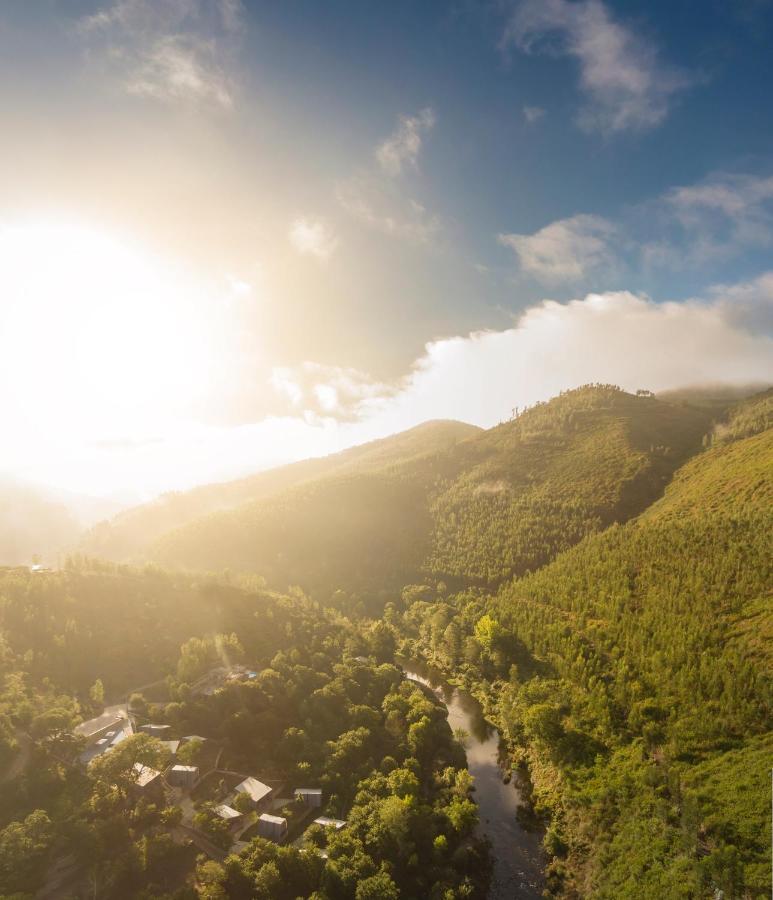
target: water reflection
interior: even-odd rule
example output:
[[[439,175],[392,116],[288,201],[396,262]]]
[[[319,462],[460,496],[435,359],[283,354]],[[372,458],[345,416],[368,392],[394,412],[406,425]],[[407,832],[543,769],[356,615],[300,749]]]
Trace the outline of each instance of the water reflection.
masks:
[[[541,846],[541,835],[525,830],[517,821],[517,812],[523,802],[517,778],[506,784],[507,773],[500,764],[500,737],[496,729],[485,719],[481,706],[473,696],[450,685],[438,671],[416,660],[399,660],[407,677],[433,690],[446,706],[451,730],[463,729],[469,736],[464,742],[469,770],[475,779],[475,798],[479,808],[480,819],[479,832],[491,842],[494,859],[494,872],[489,897],[493,900],[539,900],[544,884],[544,857]]]

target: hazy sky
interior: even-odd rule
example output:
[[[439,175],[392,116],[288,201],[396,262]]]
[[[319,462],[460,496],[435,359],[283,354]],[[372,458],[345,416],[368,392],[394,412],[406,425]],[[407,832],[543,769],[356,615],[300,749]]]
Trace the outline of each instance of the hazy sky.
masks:
[[[706,381],[760,382],[773,376],[773,4],[764,0],[655,2],[580,0],[240,2],[236,0],[4,0],[0,5],[0,390],[4,424],[0,472],[89,493],[141,496],[337,449],[439,416],[492,425],[520,406],[592,379],[654,389]]]

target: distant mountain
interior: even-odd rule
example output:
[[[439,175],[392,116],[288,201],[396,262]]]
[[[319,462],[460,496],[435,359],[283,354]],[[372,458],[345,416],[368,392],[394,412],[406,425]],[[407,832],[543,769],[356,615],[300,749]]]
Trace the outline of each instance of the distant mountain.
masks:
[[[612,386],[587,386],[525,411],[516,419],[452,445],[402,459],[397,454],[370,456],[366,466],[336,466],[254,501],[192,521],[159,537],[149,555],[162,564],[192,569],[230,569],[261,574],[278,586],[296,583],[313,592],[390,590],[427,573],[458,583],[494,584],[542,565],[587,534],[636,515],[660,495],[676,468],[700,449],[716,411],[629,394]]]
[[[326,457],[310,459],[261,472],[238,480],[201,486],[188,491],[168,493],[149,503],[126,510],[111,520],[99,523],[81,541],[81,551],[116,561],[138,560],[146,557],[149,546],[165,533],[208,514],[271,497],[291,488],[328,476],[349,476],[355,473],[370,472],[439,452],[479,433],[480,429],[475,426],[455,421],[438,420],[428,422],[401,433],[354,447]]]
[[[56,565],[58,557],[74,549],[85,528],[101,517],[115,513],[121,506],[111,501],[62,491],[17,480],[10,477],[0,477],[0,565],[29,565],[35,560],[45,565]]]

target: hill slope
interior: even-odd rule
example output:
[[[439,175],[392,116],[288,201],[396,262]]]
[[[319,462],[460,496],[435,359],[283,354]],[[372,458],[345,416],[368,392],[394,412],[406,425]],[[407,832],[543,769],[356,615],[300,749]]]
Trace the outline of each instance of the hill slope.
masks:
[[[270,497],[292,487],[333,474],[341,475],[370,471],[437,452],[477,434],[480,430],[475,426],[460,422],[439,420],[428,422],[404,432],[321,458],[310,459],[269,470],[238,480],[201,486],[189,491],[168,493],[151,502],[125,511],[111,520],[100,523],[85,536],[81,544],[82,552],[116,561],[128,561],[142,558],[149,545],[163,534],[194,520],[212,513]]]
[[[393,589],[426,573],[455,581],[493,584],[541,565],[588,534],[638,513],[659,496],[676,467],[698,450],[711,418],[706,411],[668,404],[649,397],[633,396],[611,386],[591,386],[570,392],[525,412],[518,418],[447,449],[412,460],[356,470],[338,470],[258,501],[197,520],[163,536],[152,549],[152,558],[166,565],[217,570],[224,568],[260,573],[276,584],[296,583],[313,592],[329,593],[337,588],[361,591]]]
[[[524,673],[542,665],[542,676],[504,687],[499,696],[499,712],[512,739],[527,737],[538,801],[553,812],[564,883],[585,897],[709,896],[715,888],[732,897],[769,895],[769,783],[773,655],[770,535],[773,530],[773,436],[769,394],[741,405],[711,448],[683,465],[660,500],[634,521],[588,538],[536,573],[504,587],[493,609],[513,644],[523,649],[516,663]]]
[[[0,476],[0,565],[29,565],[35,560],[46,565],[55,565],[58,555],[70,552],[77,543],[85,528],[104,515],[114,513],[121,505],[117,503],[29,483],[5,476]]]

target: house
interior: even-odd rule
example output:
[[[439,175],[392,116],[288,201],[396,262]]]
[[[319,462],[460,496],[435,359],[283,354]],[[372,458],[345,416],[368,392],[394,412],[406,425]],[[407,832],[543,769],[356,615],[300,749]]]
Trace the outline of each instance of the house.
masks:
[[[132,787],[135,794],[146,796],[161,793],[163,788],[161,773],[154,769],[141,763],[137,762],[133,765],[134,779]]]
[[[285,818],[264,813],[259,816],[258,823],[258,834],[262,837],[275,841],[281,841],[286,834],[288,829],[287,822]]]
[[[173,759],[176,755],[178,750],[181,742],[178,740],[165,740],[160,742]]]
[[[246,794],[250,799],[253,808],[257,809],[264,808],[268,803],[274,790],[253,777],[248,777],[235,787],[235,794]]]
[[[121,713],[107,712],[95,718],[82,723],[74,729],[74,733],[85,738],[88,746],[95,743],[109,732],[114,732],[128,728],[132,734],[132,728],[127,716]]]
[[[193,787],[199,778],[199,768],[195,766],[181,765],[174,765],[169,770],[167,774],[167,780],[169,784],[178,787],[188,788],[189,789]]]
[[[341,820],[325,816],[321,816],[313,820],[314,824],[321,825],[319,826],[334,828],[336,831],[342,829],[347,824],[345,820]]]
[[[180,738],[180,743],[183,744],[193,741],[197,741],[203,743],[207,741],[207,738],[199,735],[188,735]]]
[[[106,730],[100,727],[97,732],[99,736],[92,740],[78,758],[82,765],[86,766],[95,758],[112,749],[123,740],[133,733],[131,723],[124,719],[118,719],[113,727]]]
[[[215,807],[214,812],[222,819],[228,823],[229,827],[232,831],[238,831],[243,823],[243,814],[224,803]]]
[[[171,726],[164,724],[151,724],[150,723],[139,726],[139,731],[161,739],[166,739],[171,731]]]
[[[322,807],[322,790],[315,788],[299,788],[294,791],[295,798],[302,801],[306,806],[314,808]]]

